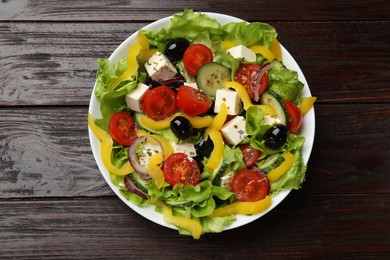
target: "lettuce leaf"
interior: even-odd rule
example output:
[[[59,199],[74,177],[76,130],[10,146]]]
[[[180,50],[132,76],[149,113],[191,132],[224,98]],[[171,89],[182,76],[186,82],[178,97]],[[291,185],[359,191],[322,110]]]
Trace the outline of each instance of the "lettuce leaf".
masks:
[[[301,183],[303,183],[305,179],[306,166],[303,161],[300,150],[296,150],[294,153],[294,161],[292,167],[283,175],[276,181],[271,183],[271,194],[275,194],[282,190],[293,189],[298,189],[301,187]]]
[[[111,82],[117,78],[117,76],[121,75],[123,71],[127,69],[127,60],[121,60],[111,66],[108,59],[100,59],[96,62],[100,68],[97,72],[97,83],[94,94],[100,102],[100,110],[103,117],[99,119],[95,119],[95,122],[99,127],[108,132],[108,127],[109,121],[112,115],[116,112],[128,108],[125,100],[125,96],[137,87],[137,82],[145,82],[146,73],[140,73],[136,76],[134,80],[128,81],[124,81],[119,84],[112,89],[110,87]]]
[[[193,10],[185,9],[183,12],[175,14],[169,22],[166,27],[158,30],[140,30],[140,33],[148,37],[152,46],[157,46],[160,51],[164,50],[165,46],[170,40],[178,38],[185,38],[188,40],[193,41],[200,33],[208,32],[211,41],[219,41],[222,39],[223,33],[221,25],[214,19],[202,13],[194,13]]]
[[[268,24],[258,22],[248,23],[245,21],[241,21],[243,22],[225,24],[223,27],[223,32],[224,32],[223,36],[224,40],[228,40],[237,43],[235,44],[240,44],[244,45],[248,47],[254,45],[262,45],[268,47],[270,47],[273,40],[277,37],[277,33],[274,27]]]
[[[268,71],[269,85],[269,89],[275,92],[281,96],[284,100],[288,100],[295,103],[298,103],[303,89],[304,85],[303,83],[299,81],[297,72],[289,69],[285,67],[282,63],[276,60],[273,60],[271,69]]]

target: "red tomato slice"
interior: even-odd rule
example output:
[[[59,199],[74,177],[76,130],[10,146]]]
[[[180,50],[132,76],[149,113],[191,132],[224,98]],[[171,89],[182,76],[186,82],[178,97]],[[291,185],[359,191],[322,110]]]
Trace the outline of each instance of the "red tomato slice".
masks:
[[[193,116],[197,116],[206,113],[212,105],[212,101],[204,94],[200,91],[191,87],[187,86],[182,86],[178,89],[177,96],[177,100],[176,98],[178,108],[183,112],[188,115]]]
[[[238,70],[236,71],[235,80],[244,86],[245,86],[251,99],[254,99],[255,93],[254,95],[255,86],[254,82],[256,74],[260,69],[261,68],[259,65],[255,64],[245,64],[241,66],[240,66]],[[264,73],[264,74],[260,80],[259,96],[261,96],[263,92],[267,89],[268,83],[268,77],[266,73]]]
[[[297,133],[299,130],[302,123],[302,114],[300,110],[294,103],[287,100],[285,100],[284,103],[287,111],[288,117],[288,131],[292,133]]]
[[[239,145],[239,147],[243,155],[243,159],[245,164],[247,168],[249,168],[255,165],[255,163],[259,157],[260,157],[261,153],[260,151],[254,148],[248,143],[249,144],[243,144]]]
[[[236,193],[236,198],[240,201],[254,202],[265,198],[269,194],[270,186],[269,182],[265,174],[260,171],[257,171],[253,169],[245,169],[236,173],[236,175],[232,178],[231,187],[231,191]]]
[[[193,44],[188,47],[184,53],[183,58],[183,63],[186,70],[190,75],[196,76],[198,73],[199,68],[205,64],[209,63],[213,61],[213,55],[211,49],[206,46],[202,44]]]
[[[171,186],[173,186],[178,183],[194,185],[198,184],[200,177],[200,171],[198,165],[195,160],[189,157],[183,153],[174,153],[167,158],[164,163],[163,167],[163,171],[165,179]]]
[[[177,108],[176,105],[176,93],[172,89],[167,86],[160,86],[147,91],[144,96],[142,100],[142,107],[144,112],[151,118],[155,120],[162,120],[170,116],[175,113]]]
[[[110,119],[109,126],[109,131],[112,138],[118,143],[125,146],[130,146],[133,141],[137,138],[136,133],[136,127],[133,119],[131,115],[126,112],[122,111],[114,113]]]

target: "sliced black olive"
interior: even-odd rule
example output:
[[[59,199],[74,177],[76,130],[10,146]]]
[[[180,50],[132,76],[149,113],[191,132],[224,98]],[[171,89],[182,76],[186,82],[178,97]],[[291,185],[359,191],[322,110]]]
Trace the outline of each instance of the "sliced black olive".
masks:
[[[192,136],[193,132],[193,128],[189,120],[186,118],[182,116],[176,116],[170,123],[170,127],[172,131],[179,139],[183,140],[187,139]]]
[[[181,76],[175,76],[175,77],[162,81],[162,83],[161,84],[169,87],[175,91],[177,91],[179,87],[183,85],[185,81],[185,78]]]
[[[152,78],[147,78],[145,82],[145,84],[149,86],[150,89],[160,86],[161,86],[161,83],[157,81],[150,79]]]
[[[202,174],[204,167],[204,166],[202,162],[203,158],[202,158],[198,156],[197,156],[193,158],[197,163],[200,171]]]
[[[273,126],[269,129],[268,129],[264,136],[265,141],[265,145],[272,149],[278,149],[283,146],[286,142],[288,133],[287,127],[283,125],[280,124],[278,125]]]
[[[214,145],[211,139],[209,138],[205,139],[201,139],[199,143],[195,144],[195,149],[197,153],[197,154],[200,158],[209,157],[214,148]]]
[[[173,62],[182,59],[183,55],[185,51],[189,46],[190,44],[188,40],[184,38],[178,38],[168,42],[168,43],[165,48],[164,53],[167,58]]]

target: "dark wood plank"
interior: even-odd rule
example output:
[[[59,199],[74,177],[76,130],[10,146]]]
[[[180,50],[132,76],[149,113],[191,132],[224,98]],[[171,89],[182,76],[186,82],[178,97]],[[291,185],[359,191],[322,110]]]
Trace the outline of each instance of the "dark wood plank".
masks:
[[[123,40],[146,23],[38,23],[0,23],[0,106],[25,105],[87,105],[95,81],[96,63],[97,58],[107,58]],[[390,89],[388,85],[388,72],[390,68],[390,52],[388,48],[390,41],[389,22],[371,22],[363,24],[359,22],[337,23],[297,23],[272,23],[279,32],[280,40],[296,59],[305,74],[313,94],[317,96],[320,103],[390,102]]]
[[[308,165],[307,182],[304,187],[305,191],[311,193],[315,193],[319,191],[329,193],[389,193],[390,179],[388,175],[390,167],[390,151],[389,147],[390,133],[390,119],[390,104],[384,105],[346,105],[322,106],[320,105],[316,107],[316,131],[313,152]]]
[[[86,1],[80,1],[72,0],[70,1],[24,0],[18,1],[4,1],[0,2],[0,20],[25,21],[37,20],[56,21],[86,21],[107,20],[116,21],[153,20],[172,15],[173,13],[180,12],[186,7],[199,11],[208,12],[217,12],[240,17],[247,20],[281,20],[285,21],[298,20],[365,20],[390,19],[390,6],[388,1],[382,0],[358,1],[349,0],[343,1],[330,0],[310,1],[300,1],[298,7],[296,2],[284,0],[272,1],[230,1],[226,0],[194,1],[189,2],[184,0],[166,1],[157,1],[149,0],[120,2],[112,0]]]
[[[87,128],[87,108],[74,109],[68,108],[56,109],[52,108],[40,109],[28,109],[10,109],[0,110],[0,183],[1,197],[26,197],[91,196],[112,194],[96,166],[89,144]]]
[[[0,109],[0,198],[14,197],[18,198],[29,197],[88,196],[103,196],[112,194],[100,174],[94,161],[89,143],[87,129],[87,107],[72,107],[50,108],[14,108]],[[390,181],[387,174],[390,168],[390,154],[388,142],[390,138],[389,128],[390,104],[385,105],[320,105],[316,107],[317,118],[316,125],[316,137],[313,152],[309,164],[306,183],[302,186],[305,193],[389,193]]]
[[[178,235],[177,231],[159,226],[145,219],[127,207],[117,198],[50,200],[0,200],[0,217],[1,241],[0,254],[3,259],[29,258],[50,259],[79,258],[110,259],[116,258],[147,259],[234,259],[241,257],[256,259],[260,256],[266,259],[316,259],[320,258],[365,259],[388,259],[390,255],[390,233],[388,228],[390,224],[389,195],[367,195],[357,194],[345,195],[337,194],[308,196],[295,191],[275,209],[262,218],[243,227],[217,234],[203,235],[199,241],[194,241],[192,238]]]

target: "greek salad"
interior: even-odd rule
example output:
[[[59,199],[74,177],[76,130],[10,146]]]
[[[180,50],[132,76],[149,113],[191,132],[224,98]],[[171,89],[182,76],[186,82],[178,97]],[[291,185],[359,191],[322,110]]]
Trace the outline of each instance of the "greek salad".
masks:
[[[280,45],[277,39],[277,32],[271,25],[258,22],[233,22],[222,25],[206,14],[186,9],[182,12],[174,15],[166,27],[158,30],[140,30],[137,35],[137,42],[130,46],[126,57],[113,64],[107,59],[98,60],[99,67],[94,94],[100,103],[101,119],[88,115],[89,127],[101,143],[100,155],[105,168],[109,171],[111,182],[118,187],[123,197],[140,207],[154,205],[156,210],[162,214],[164,221],[177,227],[181,234],[191,235],[196,239],[205,233],[222,231],[236,220],[237,214],[257,214],[268,209],[272,203],[272,197],[284,190],[299,189],[305,178],[306,166],[302,158],[302,149],[305,139],[300,133],[303,115],[312,108],[316,97],[302,97],[303,83],[299,81],[297,72],[289,69],[283,64]]]

